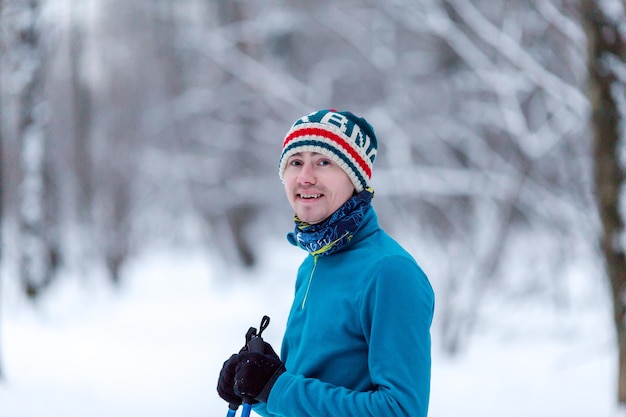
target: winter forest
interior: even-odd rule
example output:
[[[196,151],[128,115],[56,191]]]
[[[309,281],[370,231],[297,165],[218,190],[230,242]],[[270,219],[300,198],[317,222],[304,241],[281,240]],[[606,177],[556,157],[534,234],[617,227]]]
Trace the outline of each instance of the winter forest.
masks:
[[[255,287],[267,299],[291,291],[296,267],[303,255],[289,248],[283,236],[293,228],[293,216],[276,173],[282,139],[294,119],[323,107],[349,110],[370,120],[381,144],[373,173],[374,203],[384,228],[410,250],[430,277],[437,297],[432,346],[437,357],[460,361],[483,335],[506,334],[503,338],[574,337],[585,311],[605,312],[590,326],[608,328],[607,340],[586,340],[584,355],[611,356],[612,370],[596,378],[610,388],[611,411],[626,405],[626,189],[626,2],[622,0],[291,0],[0,0],[0,417],[23,415],[18,409],[3,412],[4,395],[11,397],[11,369],[9,320],[25,310],[45,323],[45,309],[69,282],[79,283],[78,298],[91,302],[94,289],[113,288],[117,297],[124,297],[133,264],[154,251],[199,252],[208,264],[206,292],[194,295],[209,304],[223,292]],[[244,331],[252,319],[244,309],[232,320]],[[206,395],[214,398],[214,373],[202,376]],[[448,383],[433,387],[433,396],[449,397]],[[219,313],[221,326],[228,326],[229,314]],[[181,285],[176,275],[167,283],[171,289]],[[217,363],[232,349],[224,346]],[[202,409],[184,415],[209,415]],[[495,415],[514,415],[505,408]]]

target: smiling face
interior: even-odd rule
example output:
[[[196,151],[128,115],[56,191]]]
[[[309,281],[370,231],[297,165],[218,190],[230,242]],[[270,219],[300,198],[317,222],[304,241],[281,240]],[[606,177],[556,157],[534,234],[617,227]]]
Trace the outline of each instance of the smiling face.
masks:
[[[354,193],[354,186],[349,177],[342,168],[325,155],[313,152],[300,152],[289,157],[284,174],[284,187],[289,202],[299,219],[310,224],[318,224],[327,218],[346,202]]]

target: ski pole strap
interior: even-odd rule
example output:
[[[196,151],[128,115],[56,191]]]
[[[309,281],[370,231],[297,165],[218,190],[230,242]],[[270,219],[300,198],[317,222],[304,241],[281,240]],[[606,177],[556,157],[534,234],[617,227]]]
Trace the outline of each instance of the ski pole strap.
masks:
[[[268,327],[270,322],[270,318],[266,315],[264,315],[261,321],[259,329],[258,337],[261,337],[262,332]]]
[[[254,338],[256,337],[261,338],[263,331],[268,327],[270,322],[270,319],[266,314],[262,319],[260,324],[258,333],[257,334],[257,329],[253,327],[250,327],[246,334],[245,338],[246,342],[246,345]]]
[[[243,349],[253,352],[257,352],[264,353],[264,344],[263,340],[261,336],[264,330],[268,327],[270,322],[270,318],[265,315],[262,319],[260,324],[258,334],[256,328],[251,327],[246,334],[246,345]]]

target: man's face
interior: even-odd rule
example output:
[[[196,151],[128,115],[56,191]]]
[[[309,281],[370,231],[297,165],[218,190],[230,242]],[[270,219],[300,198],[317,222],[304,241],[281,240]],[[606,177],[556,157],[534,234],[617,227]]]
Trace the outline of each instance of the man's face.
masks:
[[[301,152],[293,155],[288,159],[286,168],[283,175],[285,191],[289,202],[299,219],[310,224],[320,223],[327,218],[346,202],[354,194],[354,187],[350,179],[343,169],[325,155],[313,152]]]

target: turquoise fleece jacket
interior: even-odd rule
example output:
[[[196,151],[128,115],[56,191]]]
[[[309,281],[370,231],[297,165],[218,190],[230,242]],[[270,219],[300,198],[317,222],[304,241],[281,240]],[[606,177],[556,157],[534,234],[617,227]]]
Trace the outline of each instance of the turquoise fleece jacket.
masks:
[[[295,296],[286,327],[281,352],[287,371],[277,378],[266,403],[257,403],[253,409],[262,416],[308,417],[351,417],[427,416],[430,390],[431,358],[430,328],[434,309],[434,294],[427,277],[410,254],[380,228],[374,209],[370,207],[360,228],[346,247],[331,255],[314,257],[309,255],[299,267],[295,289]]]

